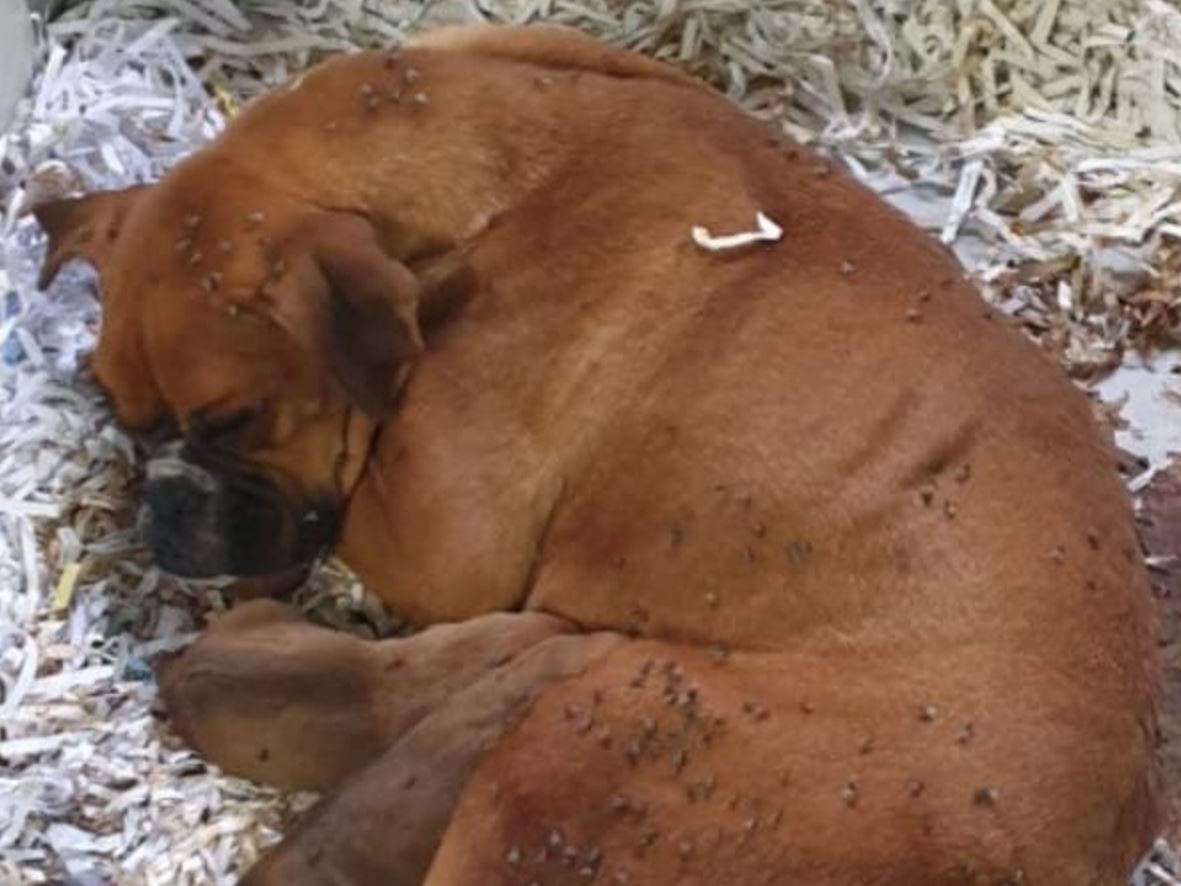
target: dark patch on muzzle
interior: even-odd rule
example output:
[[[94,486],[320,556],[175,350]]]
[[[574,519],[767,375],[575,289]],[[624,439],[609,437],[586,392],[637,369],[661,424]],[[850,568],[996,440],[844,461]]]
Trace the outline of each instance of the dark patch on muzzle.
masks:
[[[314,561],[335,543],[340,527],[339,508],[331,503],[308,501],[289,491],[283,483],[249,466],[234,463],[224,456],[214,458],[181,444],[170,446],[149,463],[140,529],[158,567],[170,573],[187,578],[207,578],[220,576],[257,577],[274,575]]]

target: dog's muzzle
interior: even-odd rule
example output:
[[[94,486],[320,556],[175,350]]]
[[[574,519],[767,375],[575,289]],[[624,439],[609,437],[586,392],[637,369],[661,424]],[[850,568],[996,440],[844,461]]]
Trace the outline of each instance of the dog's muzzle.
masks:
[[[277,482],[250,467],[202,464],[183,444],[172,444],[149,462],[140,521],[141,533],[159,568],[186,578],[209,578],[221,576],[257,577],[274,575],[314,561],[336,542],[340,519],[336,507],[310,504],[285,491]]]

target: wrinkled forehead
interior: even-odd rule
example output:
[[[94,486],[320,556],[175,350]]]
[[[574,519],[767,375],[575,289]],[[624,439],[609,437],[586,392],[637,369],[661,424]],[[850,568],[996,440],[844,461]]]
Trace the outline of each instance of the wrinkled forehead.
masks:
[[[285,385],[293,385],[298,367],[286,359],[281,340],[274,332],[252,318],[231,319],[223,318],[200,306],[190,305],[180,311],[158,307],[149,313],[144,332],[146,357],[156,385],[172,417],[183,421],[193,413],[255,403],[276,397]],[[254,329],[239,328],[248,322]]]
[[[96,379],[111,398],[120,419],[133,428],[144,429],[168,418],[182,423],[193,413],[241,399],[263,399],[275,396],[278,380],[285,375],[279,350],[266,330],[249,333],[205,307],[170,293],[166,284],[146,288],[134,310],[104,309],[102,325],[92,364]]]
[[[288,338],[258,308],[259,298],[282,265],[265,212],[194,199],[158,199],[155,194],[128,223],[108,273],[103,275],[103,319],[94,366],[99,381],[117,401],[142,401],[154,393],[158,411],[176,419],[209,405],[244,397],[266,398],[300,382],[300,367]]]

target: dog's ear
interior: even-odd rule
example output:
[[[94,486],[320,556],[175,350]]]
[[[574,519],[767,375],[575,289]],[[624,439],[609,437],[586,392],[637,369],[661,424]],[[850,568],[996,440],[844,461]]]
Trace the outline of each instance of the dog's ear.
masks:
[[[66,262],[75,258],[85,258],[101,271],[103,263],[117,240],[124,221],[133,206],[141,199],[151,186],[139,185],[121,190],[96,192],[82,197],[53,200],[34,207],[32,212],[49,237],[49,244],[38,281],[39,288],[44,289],[50,285]]]
[[[392,411],[399,389],[424,346],[418,318],[421,287],[415,273],[383,250],[374,229],[364,218],[347,213],[328,212],[317,216],[290,241],[281,280],[264,288],[272,318],[315,355],[322,368],[332,372],[354,404],[376,420],[386,417]]]

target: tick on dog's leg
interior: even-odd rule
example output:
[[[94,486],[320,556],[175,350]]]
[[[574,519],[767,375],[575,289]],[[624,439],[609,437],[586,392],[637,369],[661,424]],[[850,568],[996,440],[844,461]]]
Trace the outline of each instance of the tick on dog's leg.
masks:
[[[158,666],[161,692],[174,729],[207,758],[232,774],[288,788],[327,790],[373,759],[458,693],[542,641],[571,630],[566,622],[538,613],[488,615],[459,624],[433,627],[407,639],[368,641],[308,623],[293,609],[271,600],[243,603],[210,627],[192,647]]]
[[[546,687],[580,673],[623,641],[615,634],[553,636],[477,680],[417,724],[379,758],[314,808],[243,880],[243,886],[301,886],[343,883],[360,886],[420,886],[463,788],[481,760]]]

